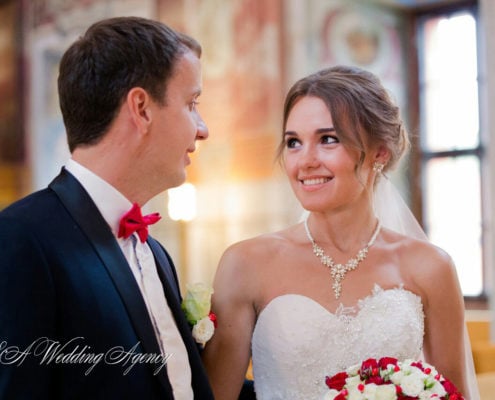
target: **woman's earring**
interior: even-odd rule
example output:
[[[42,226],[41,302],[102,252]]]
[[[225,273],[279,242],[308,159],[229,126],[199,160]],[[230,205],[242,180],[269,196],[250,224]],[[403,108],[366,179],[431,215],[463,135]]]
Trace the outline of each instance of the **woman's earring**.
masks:
[[[385,164],[375,161],[373,165],[373,171],[379,174],[381,173],[385,165]]]

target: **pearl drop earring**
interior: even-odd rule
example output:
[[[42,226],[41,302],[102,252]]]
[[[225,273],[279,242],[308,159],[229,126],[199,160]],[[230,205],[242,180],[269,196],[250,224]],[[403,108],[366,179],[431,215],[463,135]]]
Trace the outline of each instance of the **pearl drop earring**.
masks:
[[[381,173],[385,166],[385,164],[383,163],[378,162],[374,162],[373,167],[373,171],[379,174]]]

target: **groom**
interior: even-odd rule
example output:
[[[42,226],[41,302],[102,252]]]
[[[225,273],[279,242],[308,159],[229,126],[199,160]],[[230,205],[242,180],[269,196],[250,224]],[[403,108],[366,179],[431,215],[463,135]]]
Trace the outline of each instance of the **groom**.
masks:
[[[60,103],[72,158],[48,187],[15,203],[0,213],[0,399],[213,399],[198,351],[180,307],[180,295],[176,272],[169,256],[159,243],[147,235],[147,226],[160,218],[156,215],[143,216],[139,207],[161,192],[184,182],[186,169],[197,140],[206,140],[208,131],[196,108],[201,89],[200,57],[201,49],[196,41],[157,22],[134,17],[123,17],[97,22],[66,51],[61,61],[58,82]]]

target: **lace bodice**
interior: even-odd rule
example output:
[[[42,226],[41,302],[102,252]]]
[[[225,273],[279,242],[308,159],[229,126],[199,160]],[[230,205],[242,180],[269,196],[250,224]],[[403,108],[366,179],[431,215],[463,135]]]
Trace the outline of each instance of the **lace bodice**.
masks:
[[[423,342],[424,324],[423,308],[420,297],[409,291],[401,288],[383,290],[376,285],[373,294],[359,301],[356,307],[346,308],[341,305],[334,315],[312,299],[301,295],[289,294],[277,297],[270,302],[259,315],[252,338],[253,370],[257,400],[322,399],[328,390],[325,384],[325,376],[330,376],[350,366],[371,357],[377,358],[388,356],[400,359],[420,357]]]

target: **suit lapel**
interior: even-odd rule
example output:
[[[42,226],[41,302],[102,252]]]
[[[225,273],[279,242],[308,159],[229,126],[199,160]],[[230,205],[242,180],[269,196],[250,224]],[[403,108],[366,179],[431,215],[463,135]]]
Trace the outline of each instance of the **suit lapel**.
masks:
[[[196,398],[207,399],[213,397],[200,356],[199,347],[192,336],[190,327],[181,308],[181,299],[178,287],[178,282],[172,260],[158,242],[149,237],[148,242],[154,255],[160,278],[164,288],[166,298],[175,320],[178,329],[181,335],[187,350],[192,374],[192,385]]]
[[[159,274],[163,284],[167,286],[173,296],[175,300],[174,302],[181,302],[181,298],[180,293],[178,287],[178,280],[175,274],[175,267],[174,269],[172,261],[157,241],[150,237],[147,242],[151,249],[154,255]]]
[[[139,288],[124,256],[114,236],[96,206],[82,186],[73,176],[63,169],[61,173],[49,186],[56,194],[85,234],[111,277],[124,303],[135,331],[140,339],[144,352],[150,354],[159,354],[160,350],[150,318]],[[164,367],[158,375],[160,381],[168,392],[173,393]]]

